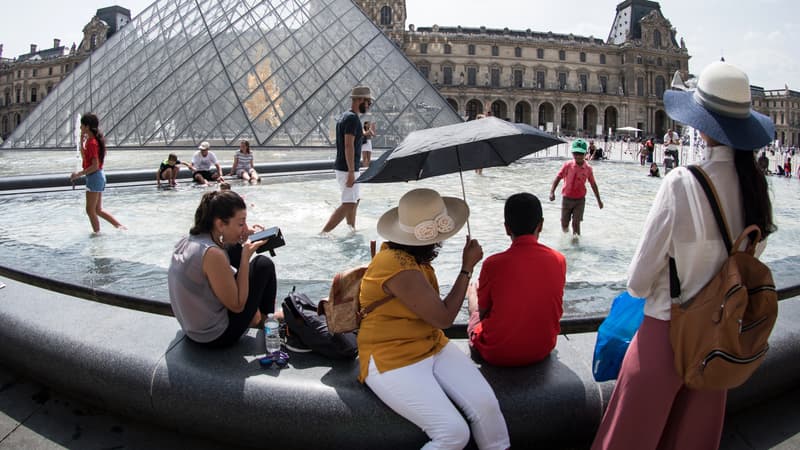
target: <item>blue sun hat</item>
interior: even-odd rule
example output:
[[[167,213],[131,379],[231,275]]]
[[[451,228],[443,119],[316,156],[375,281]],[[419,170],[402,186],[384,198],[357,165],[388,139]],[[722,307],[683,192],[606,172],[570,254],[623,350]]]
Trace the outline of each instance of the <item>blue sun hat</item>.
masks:
[[[588,146],[585,140],[581,139],[576,139],[572,142],[571,147],[571,152],[573,153],[577,153],[586,154]]]
[[[672,90],[665,92],[664,103],[667,114],[674,120],[688,125],[702,132],[718,142],[738,150],[751,151],[765,146],[774,140],[775,126],[770,118],[753,110],[751,106],[751,95],[749,79],[745,73],[729,63],[719,61],[711,64],[702,71],[698,79],[696,88],[688,91],[678,91]]]

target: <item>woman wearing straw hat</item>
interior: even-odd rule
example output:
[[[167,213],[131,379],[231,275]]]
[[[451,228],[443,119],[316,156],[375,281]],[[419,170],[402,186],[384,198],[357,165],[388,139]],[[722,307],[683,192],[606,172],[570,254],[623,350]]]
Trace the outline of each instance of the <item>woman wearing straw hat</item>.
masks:
[[[436,257],[442,241],[456,234],[464,226],[470,211],[462,199],[440,196],[435,190],[415,188],[400,199],[398,207],[388,210],[378,221],[378,233],[387,240],[370,264],[361,283],[360,304],[363,309],[376,302],[383,302],[362,320],[358,336],[360,367],[359,381],[366,383],[378,397],[392,409],[425,431],[430,440],[423,448],[460,449],[468,444],[471,429],[476,443],[480,449],[507,449],[510,445],[506,423],[492,389],[466,354],[449,342],[442,329],[451,326],[463,303],[473,268],[483,257],[482,248],[476,240],[467,239],[462,255],[462,268],[444,300],[440,298],[438,281],[430,263]],[[467,416],[466,421],[459,410]]]
[[[673,364],[673,352],[669,337],[671,298],[669,284],[668,257],[675,258],[683,299],[692,298],[716,273],[728,255],[703,189],[687,168],[677,167],[664,178],[643,229],[642,237],[629,268],[628,291],[634,296],[646,298],[645,317],[627,352],[613,393],[592,447],[596,449],[718,449],[723,424],[727,390],[691,390],[685,387]],[[698,130],[706,145],[704,160],[698,164],[709,176],[716,189],[731,233],[737,237],[746,225],[757,224],[765,237],[775,230],[765,176],[756,165],[754,151],[773,141],[774,126],[769,118],[752,110],[749,81],[746,74],[729,63],[715,62],[705,68],[698,78],[697,89],[690,91],[667,91],[664,97],[665,108],[669,116]],[[763,245],[759,245],[757,252],[763,251]]]

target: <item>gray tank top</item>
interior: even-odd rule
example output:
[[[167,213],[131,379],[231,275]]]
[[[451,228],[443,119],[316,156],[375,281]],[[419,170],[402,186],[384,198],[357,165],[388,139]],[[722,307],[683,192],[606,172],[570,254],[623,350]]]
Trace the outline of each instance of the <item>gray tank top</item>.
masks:
[[[168,282],[170,302],[176,318],[184,331],[192,340],[202,343],[210,342],[222,335],[229,323],[227,310],[214,294],[206,277],[203,272],[203,257],[208,249],[217,245],[207,233],[199,235],[190,235],[181,239],[175,246],[168,272]]]

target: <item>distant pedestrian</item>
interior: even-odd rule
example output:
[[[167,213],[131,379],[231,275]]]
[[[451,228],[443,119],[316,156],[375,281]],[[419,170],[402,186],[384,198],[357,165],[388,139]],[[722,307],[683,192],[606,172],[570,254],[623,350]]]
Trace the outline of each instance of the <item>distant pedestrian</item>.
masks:
[[[649,172],[648,176],[653,177],[660,177],[660,171],[656,163],[652,162],[650,166]]]
[[[667,133],[663,136],[663,143],[665,150],[665,160],[668,154],[672,159],[672,163],[669,168],[679,166],[679,153],[680,137],[677,132],[673,131],[672,129],[668,129]],[[667,163],[665,161],[665,167]]]
[[[361,162],[361,152],[363,141],[363,128],[359,115],[363,115],[372,104],[374,100],[369,87],[359,86],[352,89],[350,110],[342,114],[336,123],[336,142],[337,150],[334,169],[341,191],[341,204],[332,214],[320,233],[329,233],[344,219],[352,231],[355,231],[357,209],[360,199],[359,187],[355,182],[356,174],[359,170]]]
[[[103,170],[106,147],[104,137],[99,128],[99,118],[94,114],[89,113],[83,115],[80,120],[80,131],[82,166],[82,171],[71,173],[70,180],[72,181],[83,176],[86,176],[86,203],[85,208],[94,233],[100,233],[99,216],[110,223],[116,228],[127,229],[110,213],[102,208],[102,196],[106,182],[106,177]]]
[[[603,203],[600,197],[598,188],[593,175],[593,170],[585,158],[587,151],[587,143],[582,139],[576,139],[571,146],[573,160],[565,162],[552,183],[550,194],[550,201],[555,201],[555,191],[560,181],[564,179],[564,186],[562,190],[561,226],[564,233],[568,232],[570,221],[572,222],[573,237],[577,238],[581,234],[580,223],[583,219],[586,190],[585,183],[588,181],[596,198],[599,208],[603,209]]]
[[[363,126],[363,140],[361,152],[362,157],[361,166],[365,168],[368,167],[371,161],[372,148],[372,140],[376,134],[376,126],[374,121],[364,121]]]

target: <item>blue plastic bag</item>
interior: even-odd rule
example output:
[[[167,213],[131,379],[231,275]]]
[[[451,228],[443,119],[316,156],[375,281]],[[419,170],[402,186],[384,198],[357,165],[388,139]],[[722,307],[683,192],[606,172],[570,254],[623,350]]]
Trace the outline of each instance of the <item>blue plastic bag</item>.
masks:
[[[643,310],[645,302],[643,298],[634,297],[624,292],[614,299],[610,312],[599,328],[593,358],[593,374],[596,381],[605,381],[617,378],[624,357],[631,340],[641,324],[644,316]]]

